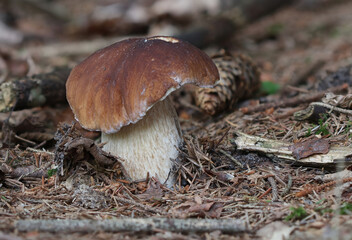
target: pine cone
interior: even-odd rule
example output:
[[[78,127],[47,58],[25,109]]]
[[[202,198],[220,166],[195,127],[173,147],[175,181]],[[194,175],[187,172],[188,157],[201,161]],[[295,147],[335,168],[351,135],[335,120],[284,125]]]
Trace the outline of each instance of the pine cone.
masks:
[[[218,55],[211,57],[218,68],[220,75],[220,81],[212,88],[199,88],[194,92],[196,104],[208,114],[213,115],[228,109],[233,109],[238,100],[250,97],[253,93],[259,89],[260,83],[260,74],[257,67],[250,58],[242,54],[232,55],[227,53],[225,54]]]

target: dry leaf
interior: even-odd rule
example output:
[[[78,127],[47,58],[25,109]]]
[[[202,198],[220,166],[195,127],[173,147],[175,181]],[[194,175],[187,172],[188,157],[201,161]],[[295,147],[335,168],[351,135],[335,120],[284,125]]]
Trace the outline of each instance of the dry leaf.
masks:
[[[161,188],[161,183],[154,178],[153,178],[149,181],[147,189],[144,193],[140,194],[137,194],[137,197],[144,200],[156,199],[160,199],[163,197],[164,193],[164,192]]]
[[[311,139],[307,141],[293,144],[290,148],[292,151],[293,156],[298,160],[316,154],[325,154],[329,152],[329,149],[330,145],[328,140],[315,138],[316,139]]]

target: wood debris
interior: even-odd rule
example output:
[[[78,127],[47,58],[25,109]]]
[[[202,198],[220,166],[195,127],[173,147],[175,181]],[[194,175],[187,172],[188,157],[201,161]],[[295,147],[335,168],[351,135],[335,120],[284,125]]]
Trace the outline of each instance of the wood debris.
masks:
[[[258,151],[266,154],[269,156],[275,156],[285,161],[298,162],[302,164],[315,165],[321,166],[326,165],[337,164],[341,161],[351,162],[352,150],[350,147],[330,146],[329,153],[323,154],[318,154],[297,159],[294,155],[291,144],[280,141],[272,140],[259,137],[255,136],[251,136],[240,132],[236,132],[236,136],[233,141],[236,146],[238,150],[243,150]],[[323,153],[327,152],[324,149]]]
[[[34,76],[17,80],[5,82],[0,85],[0,112],[6,112],[16,110],[31,108],[39,106],[48,105],[56,105],[61,103],[66,103],[65,83],[71,69],[65,68],[58,68],[51,73],[34,75]]]

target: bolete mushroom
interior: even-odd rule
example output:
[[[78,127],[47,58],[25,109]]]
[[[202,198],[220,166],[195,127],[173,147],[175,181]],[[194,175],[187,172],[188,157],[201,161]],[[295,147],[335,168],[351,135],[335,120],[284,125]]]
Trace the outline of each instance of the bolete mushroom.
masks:
[[[143,180],[148,176],[154,176],[169,186],[173,184],[174,178],[170,172],[173,166],[173,161],[178,157],[178,147],[183,141],[177,114],[168,95],[185,84],[193,84],[203,87],[211,87],[219,78],[218,70],[210,58],[203,52],[187,42],[170,37],[156,37],[127,39],[97,51],[73,68],[66,84],[67,99],[77,119],[84,128],[91,130],[100,130],[102,134],[102,142],[108,142],[103,146],[104,150],[124,159],[123,166],[128,177],[133,181]]]

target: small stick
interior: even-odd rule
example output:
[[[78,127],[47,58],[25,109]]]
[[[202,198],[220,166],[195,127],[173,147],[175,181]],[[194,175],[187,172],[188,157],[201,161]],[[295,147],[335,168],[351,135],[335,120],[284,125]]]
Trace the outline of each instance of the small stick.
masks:
[[[316,187],[310,187],[303,190],[295,194],[297,195],[294,196],[299,197],[303,197],[313,192],[314,191],[319,192],[323,190],[328,187],[333,186],[337,184],[337,181],[331,181],[324,184],[320,185]],[[342,183],[352,182],[352,177],[348,177],[350,178],[346,178],[342,179]]]
[[[288,182],[286,188],[284,190],[281,195],[282,197],[288,194],[292,186],[292,176],[290,175],[288,175]]]
[[[105,232],[119,232],[123,231],[140,232],[149,232],[157,230],[161,230],[179,232],[207,232],[220,231],[226,233],[235,233],[248,232],[248,227],[246,227],[244,221],[236,219],[180,219],[158,218],[124,218],[122,219],[96,220],[75,220],[67,219],[43,220],[39,219],[35,220],[31,219],[25,220],[20,220],[16,222],[15,227],[19,232],[39,232],[68,233],[82,233]]]
[[[243,165],[237,160],[232,156],[223,150],[221,149],[219,149],[219,153],[220,152],[231,159],[233,162],[242,168],[243,168]]]
[[[215,149],[219,146],[223,139],[228,135],[229,131],[231,128],[232,127],[228,127],[228,128],[223,135],[218,141],[215,145],[214,148]]]
[[[271,187],[262,194],[257,198],[260,199],[267,195],[272,189],[272,187]]]
[[[334,106],[332,106],[332,105],[321,102],[313,102],[309,105],[320,106],[321,106],[328,109],[332,111],[335,111],[349,115],[352,115],[352,110],[350,110]]]
[[[29,140],[21,137],[15,134],[14,137],[17,139],[27,143],[33,146],[34,146],[38,143]]]
[[[278,200],[278,194],[277,185],[273,177],[268,177],[268,180],[271,186],[272,190],[272,201],[274,202]]]
[[[299,96],[291,98],[283,99],[282,101],[266,103],[267,104],[262,104],[257,106],[245,108],[240,109],[242,112],[247,114],[255,112],[261,112],[269,108],[274,108],[285,107],[296,106],[303,103],[307,103],[315,101],[320,99],[324,97],[325,93],[330,92],[336,93],[348,89],[348,84],[344,84],[339,86],[327,89],[327,90],[314,93],[304,96]]]

